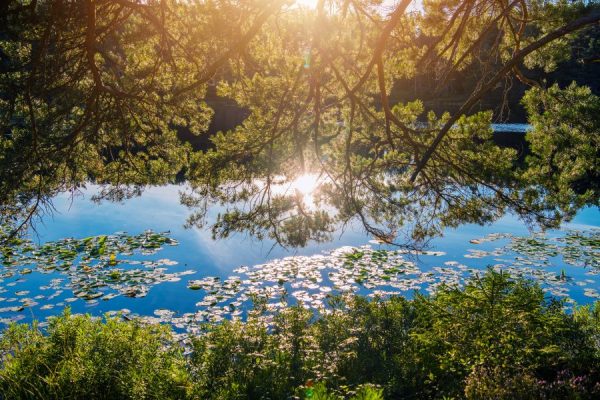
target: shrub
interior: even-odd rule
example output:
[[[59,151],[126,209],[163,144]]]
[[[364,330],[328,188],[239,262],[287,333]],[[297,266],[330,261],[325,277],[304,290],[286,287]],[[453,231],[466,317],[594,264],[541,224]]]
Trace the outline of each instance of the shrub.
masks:
[[[35,326],[13,325],[4,331],[0,344],[1,358],[0,387],[5,399],[142,399],[147,398],[175,399],[184,398],[190,386],[190,382],[181,349],[172,343],[170,330],[163,326],[142,326],[135,322],[123,322],[115,318],[97,319],[88,316],[72,316],[67,309],[62,317],[53,318],[45,335]]]
[[[299,386],[314,376],[313,369],[315,362],[311,362],[318,353],[312,333],[314,326],[310,323],[313,317],[312,313],[299,307],[290,307],[275,318],[274,325],[270,330],[257,318],[251,318],[247,323],[235,322],[226,322],[220,325],[210,327],[207,334],[192,339],[193,351],[190,364],[196,387],[196,394],[199,398],[228,399],[249,398],[286,399]]]

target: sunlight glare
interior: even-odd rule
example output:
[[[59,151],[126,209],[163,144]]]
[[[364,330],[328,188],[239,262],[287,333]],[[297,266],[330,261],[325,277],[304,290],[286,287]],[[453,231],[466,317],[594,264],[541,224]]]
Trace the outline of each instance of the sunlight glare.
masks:
[[[303,195],[310,195],[315,191],[319,184],[319,177],[315,174],[305,174],[298,176],[295,180],[291,182],[290,188],[293,190],[298,191]]]
[[[320,185],[322,183],[319,176],[316,174],[302,174],[292,181],[289,187],[289,189],[301,196],[305,207],[309,209],[316,209],[314,193]]]
[[[270,190],[271,193],[278,196],[299,196],[307,209],[316,209],[315,198],[315,192],[328,180],[324,177],[313,173],[306,173],[298,176],[292,180],[288,180],[283,176],[279,176],[274,180]]]
[[[318,1],[319,0],[297,0],[293,3],[297,6],[303,8],[315,10],[316,8]]]

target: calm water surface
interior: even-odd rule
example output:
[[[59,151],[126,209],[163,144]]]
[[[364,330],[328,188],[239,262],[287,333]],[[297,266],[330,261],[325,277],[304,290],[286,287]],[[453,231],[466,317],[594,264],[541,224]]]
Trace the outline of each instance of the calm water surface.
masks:
[[[370,246],[376,249],[384,247],[369,242],[370,238],[358,226],[350,226],[343,232],[336,232],[333,242],[311,245],[303,249],[288,250],[275,246],[272,241],[258,241],[241,234],[225,239],[215,241],[208,230],[187,229],[183,227],[190,210],[179,203],[180,185],[147,189],[142,196],[119,203],[104,202],[98,205],[89,199],[96,189],[91,188],[77,196],[62,195],[55,199],[55,212],[36,225],[37,234],[32,236],[34,242],[43,243],[68,237],[81,238],[124,231],[135,235],[149,229],[159,232],[170,231],[170,236],[179,242],[179,246],[167,246],[157,254],[147,256],[135,255],[140,260],[170,259],[179,263],[168,268],[170,273],[192,269],[197,272],[193,275],[185,276],[178,282],[164,282],[152,287],[148,295],[142,298],[117,297],[109,301],[101,301],[91,305],[82,300],[75,301],[69,305],[74,312],[89,312],[95,314],[126,308],[142,315],[152,315],[155,309],[164,308],[181,313],[192,313],[198,310],[196,304],[206,294],[187,289],[188,280],[211,276],[217,276],[223,279],[235,274],[234,269],[244,266],[251,266],[290,256],[310,256],[323,254],[344,246]],[[446,231],[444,237],[433,240],[430,249],[444,253],[437,256],[420,256],[414,260],[422,271],[428,271],[454,261],[472,268],[484,269],[499,260],[498,256],[485,256],[481,258],[469,258],[469,249],[488,250],[501,247],[507,243],[507,239],[474,245],[471,240],[493,233],[509,233],[520,236],[531,235],[526,226],[515,217],[508,215],[490,226],[466,225]],[[557,274],[566,268],[574,283],[568,287],[568,295],[578,303],[588,303],[595,299],[584,294],[584,288],[600,291],[600,280],[590,268],[566,266],[559,257],[552,259],[546,269]],[[13,298],[15,291],[29,290],[28,298],[40,293],[39,288],[56,275],[35,273],[24,276],[6,279],[1,283],[3,300]],[[564,229],[592,230],[600,226],[600,212],[596,209],[584,209]],[[37,306],[27,308],[19,313],[17,318],[27,322],[33,318],[41,319],[60,312],[61,306],[46,311],[39,308],[49,300],[42,299]],[[0,315],[5,321],[14,317],[16,313],[4,311]],[[66,289],[54,302],[74,296]],[[563,232],[549,232],[549,236],[561,236]],[[16,303],[4,304],[0,298],[0,308]],[[20,278],[19,284],[7,285]],[[360,293],[368,293],[367,289],[360,289]]]

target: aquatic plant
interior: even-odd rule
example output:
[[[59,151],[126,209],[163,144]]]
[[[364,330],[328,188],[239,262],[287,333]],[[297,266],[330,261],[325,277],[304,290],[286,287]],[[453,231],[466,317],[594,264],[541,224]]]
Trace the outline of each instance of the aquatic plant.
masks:
[[[600,394],[600,305],[576,308],[572,313],[565,312],[560,301],[546,298],[538,284],[491,270],[483,276],[469,280],[463,289],[441,286],[434,296],[418,295],[413,300],[397,297],[368,299],[360,296],[343,297],[335,296],[329,299],[330,313],[316,313],[299,306],[285,308],[271,317],[260,307],[250,313],[247,322],[233,321],[205,325],[200,335],[188,336],[174,335],[168,326],[144,323],[140,320],[102,319],[67,313],[53,319],[45,333],[35,325],[12,325],[2,333],[0,344],[0,392],[8,399],[108,398],[131,399],[152,398],[205,399],[287,399],[294,396],[303,399],[363,399],[464,398],[468,399],[565,398],[592,399]]]
[[[197,333],[205,322],[246,319],[248,311],[261,305],[272,314],[290,305],[297,305],[322,313],[330,312],[328,303],[332,296],[350,296],[356,293],[370,297],[411,296],[415,289],[434,294],[441,286],[462,287],[469,278],[482,272],[488,264],[496,271],[535,280],[548,295],[566,299],[565,307],[572,307],[573,298],[600,298],[597,288],[597,276],[600,272],[599,230],[578,231],[572,230],[550,235],[538,234],[524,237],[505,233],[495,233],[469,241],[478,248],[468,249],[462,262],[437,260],[446,253],[439,251],[409,251],[383,247],[374,243],[358,247],[343,247],[311,256],[295,256],[272,260],[263,264],[239,267],[229,276],[201,276],[192,270],[167,271],[178,262],[167,258],[148,259],[167,246],[174,246],[178,243],[166,233],[145,232],[137,235],[122,233],[77,239],[70,238],[38,245],[24,239],[15,239],[13,245],[4,248],[3,264],[0,268],[0,323],[8,323],[26,318],[25,309],[59,310],[74,302],[82,302],[91,307],[118,297],[142,297],[147,295],[153,286],[165,282],[176,282],[189,275],[187,287],[195,292],[187,295],[197,308],[195,312],[180,313],[176,310],[157,309],[154,316],[142,315],[125,309],[117,310],[129,317],[137,316],[148,321],[172,324],[180,332]],[[22,286],[31,277],[36,279],[41,274],[49,274],[40,282],[39,291],[28,285],[24,291]]]

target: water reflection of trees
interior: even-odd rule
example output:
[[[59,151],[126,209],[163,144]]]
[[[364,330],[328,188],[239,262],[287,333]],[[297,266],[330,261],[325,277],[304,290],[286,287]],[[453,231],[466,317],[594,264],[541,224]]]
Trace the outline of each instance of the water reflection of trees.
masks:
[[[528,68],[551,70],[570,55],[569,42],[575,34],[600,20],[598,7],[582,0],[569,5],[532,1],[499,2],[490,0],[425,2],[422,13],[407,12],[412,1],[402,0],[387,11],[366,1],[318,1],[315,11],[298,10],[281,1],[220,2],[120,1],[89,0],[78,2],[6,2],[2,4],[1,27],[0,114],[3,133],[0,146],[2,220],[22,227],[58,193],[75,189],[89,181],[107,186],[99,197],[119,200],[138,193],[145,185],[171,183],[184,176],[193,188],[182,199],[195,210],[188,223],[203,226],[208,207],[215,203],[228,206],[212,228],[216,238],[242,231],[261,237],[271,237],[283,245],[302,246],[309,240],[326,241],[334,228],[358,219],[369,233],[385,241],[393,241],[397,232],[411,232],[402,242],[417,242],[463,222],[488,223],[510,209],[531,221],[548,227],[585,205],[598,203],[598,190],[591,184],[597,176],[597,97],[581,88],[549,89],[527,77]],[[526,101],[536,132],[530,135],[534,155],[526,165],[516,166],[514,150],[496,147],[491,140],[491,113],[473,113],[483,96],[499,87],[508,88],[513,77],[533,87]],[[390,96],[394,83],[426,71],[436,73],[438,91],[446,86],[453,71],[473,70],[474,89],[454,114],[434,115],[419,102],[399,103]],[[211,149],[197,153],[177,137],[178,128],[200,135],[207,130],[212,111],[203,100],[209,84],[217,84],[217,91],[250,112],[242,126],[213,136]],[[280,178],[293,180],[304,173],[323,176],[314,207],[306,207],[306,198],[297,192],[282,194],[273,189]],[[565,146],[566,159],[552,149]]]
[[[283,135],[264,146],[252,140],[248,145],[258,150],[250,156],[239,158],[236,154],[250,154],[248,149],[231,149],[236,141],[228,136],[241,135],[246,125],[231,133],[219,136],[215,141],[215,148],[197,156],[190,170],[191,191],[182,194],[182,202],[195,210],[189,220],[189,225],[204,226],[212,204],[223,205],[226,211],[220,213],[212,229],[214,237],[226,237],[234,232],[247,232],[260,238],[269,237],[284,245],[303,246],[310,240],[321,241],[329,239],[332,232],[352,221],[358,221],[368,233],[383,241],[416,244],[441,233],[443,229],[468,222],[484,224],[499,218],[509,208],[532,221],[536,220],[547,226],[556,220],[537,204],[524,201],[514,168],[515,150],[496,147],[491,141],[490,114],[483,114],[461,120],[451,131],[443,146],[444,152],[422,170],[418,182],[409,181],[415,163],[411,147],[403,151],[393,148],[384,142],[385,130],[359,126],[356,120],[340,124],[349,126],[317,145],[308,140],[299,157],[296,145],[284,142],[294,139]],[[299,190],[281,191],[282,181],[292,182],[303,171],[319,177],[319,185],[312,195],[314,204],[308,206],[306,196]],[[416,112],[405,120],[406,126],[416,126]],[[419,108],[412,105],[403,108],[397,107],[398,116],[409,113],[408,108]],[[419,138],[426,141],[427,131],[421,131]]]

